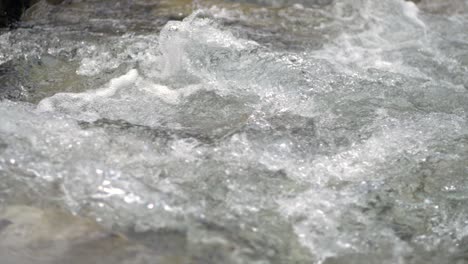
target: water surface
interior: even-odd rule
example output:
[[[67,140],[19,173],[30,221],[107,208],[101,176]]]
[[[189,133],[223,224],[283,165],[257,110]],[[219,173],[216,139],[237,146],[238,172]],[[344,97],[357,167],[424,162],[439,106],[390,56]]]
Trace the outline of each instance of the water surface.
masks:
[[[3,264],[18,263],[320,263],[328,264],[349,263],[468,263],[468,30],[467,1],[423,1],[418,5],[400,0],[257,1],[95,1],[69,1],[54,7],[41,2],[27,11],[19,28],[0,34],[0,255]]]

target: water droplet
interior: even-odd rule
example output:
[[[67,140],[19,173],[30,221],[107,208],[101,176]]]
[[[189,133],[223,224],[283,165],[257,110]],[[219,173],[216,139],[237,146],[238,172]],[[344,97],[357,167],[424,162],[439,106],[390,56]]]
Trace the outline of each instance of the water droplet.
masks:
[[[124,197],[124,201],[129,204],[139,202],[141,200],[140,197],[132,193],[129,194]]]
[[[165,205],[163,207],[165,211],[170,211],[168,212],[173,211],[173,208],[169,207],[171,206]]]

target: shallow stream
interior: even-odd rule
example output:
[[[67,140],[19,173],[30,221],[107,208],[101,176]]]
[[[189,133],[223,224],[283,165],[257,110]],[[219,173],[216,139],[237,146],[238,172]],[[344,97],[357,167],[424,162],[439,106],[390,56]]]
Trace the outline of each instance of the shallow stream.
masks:
[[[0,33],[0,264],[101,263],[280,264],[364,264],[369,263],[468,264],[468,4],[466,0],[406,2],[402,0],[231,0],[133,0],[71,0],[55,6],[40,2],[27,11],[16,29]]]

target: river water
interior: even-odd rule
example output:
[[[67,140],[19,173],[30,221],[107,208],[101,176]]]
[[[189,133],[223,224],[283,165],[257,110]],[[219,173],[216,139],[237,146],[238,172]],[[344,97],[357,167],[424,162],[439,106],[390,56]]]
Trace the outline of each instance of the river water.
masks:
[[[317,263],[330,264],[405,263],[468,264],[468,1],[425,1],[418,4],[401,0],[342,0],[158,1],[78,1],[72,0],[53,7],[41,2],[27,11],[17,29],[0,32],[0,252],[1,264],[25,263],[257,263]]]

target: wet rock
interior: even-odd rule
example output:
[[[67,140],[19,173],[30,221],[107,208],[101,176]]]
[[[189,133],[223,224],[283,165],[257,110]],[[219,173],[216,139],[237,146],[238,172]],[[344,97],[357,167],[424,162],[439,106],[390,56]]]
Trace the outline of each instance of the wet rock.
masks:
[[[0,65],[0,81],[2,84],[2,86],[0,90],[0,99],[18,100],[22,97],[22,92],[20,88],[17,84],[18,79],[13,77],[14,67],[12,62],[8,60],[8,62],[1,64]]]
[[[170,20],[181,20],[192,12],[192,2],[187,0],[170,1],[166,0],[151,0],[129,1],[120,0],[116,1],[107,0],[99,1],[85,1],[71,0],[59,5],[52,5],[42,1],[30,8],[25,14],[23,19],[27,24],[38,25],[67,26],[76,30],[102,33],[109,34],[123,34],[129,32],[140,32],[157,31]],[[49,0],[54,3],[57,1]]]
[[[1,233],[0,242],[1,248],[10,247],[42,246],[39,244],[47,242],[50,246],[55,242],[79,243],[88,240],[100,239],[106,237],[111,237],[117,240],[124,238],[105,230],[93,221],[73,215],[57,209],[42,209],[21,205],[19,206],[11,206],[4,208],[0,211],[0,222],[3,227]]]
[[[47,3],[54,5],[57,5],[63,2],[63,0],[47,0]]]
[[[5,219],[0,219],[0,232],[7,227],[13,223],[9,220]]]
[[[293,1],[283,0],[272,0],[274,1],[268,0],[228,0],[232,2],[246,3],[258,5],[278,7],[292,5],[297,5],[309,7],[312,6],[324,6],[333,3],[333,0],[297,0]]]
[[[48,264],[70,263],[75,264],[90,264],[94,263],[107,264],[125,263],[140,264],[154,263],[159,264],[176,264],[188,263],[189,258],[194,258],[187,248],[186,232],[169,229],[162,229],[154,231],[137,232],[131,231],[127,232],[128,237],[122,234],[107,230],[94,221],[83,217],[73,215],[59,209],[43,209],[27,206],[19,205],[3,208],[0,212],[0,258],[2,264],[27,264],[31,263]]]
[[[426,12],[437,14],[460,14],[466,12],[468,9],[468,5],[466,1],[454,0],[443,0],[445,1],[439,0],[410,0],[417,4],[420,9]]]
[[[1,0],[0,3],[0,27],[4,27],[7,26],[16,21],[20,18],[23,11],[28,7],[29,7],[29,1],[23,0]]]
[[[0,1],[0,26],[5,26],[6,22],[7,24],[6,12],[5,8],[4,3],[3,1]]]
[[[71,260],[66,263],[77,263],[76,261],[85,261],[80,263],[97,263],[95,258],[119,260],[115,255],[123,256],[130,248],[130,244],[127,239],[120,235],[106,230],[93,221],[73,215],[57,209],[42,209],[26,206],[12,206],[1,209],[0,214],[0,256],[3,264],[24,263],[39,263],[43,264],[62,263],[61,260]]]
[[[235,0],[213,1],[204,0],[198,2],[200,7],[206,10],[208,14],[212,13],[214,17],[236,34],[247,39],[251,39],[275,49],[281,49],[296,50],[301,49],[306,45],[310,47],[319,48],[324,44],[323,35],[321,31],[324,30],[331,36],[335,34],[335,29],[326,27],[331,21],[329,17],[324,16],[324,12],[329,12],[333,6],[333,1],[295,1]],[[221,10],[228,11],[225,16],[216,14]]]
[[[184,230],[172,229],[166,228],[162,228],[158,230],[150,230],[143,232],[135,232],[133,229],[125,233],[130,238],[141,243],[158,255],[164,255],[170,252],[172,255],[177,256],[184,257],[187,253],[188,247],[187,232]]]
[[[24,11],[41,0],[0,0],[0,27],[4,27],[9,25],[21,19],[21,17]],[[60,4],[64,0],[46,0],[46,3],[55,5]]]

